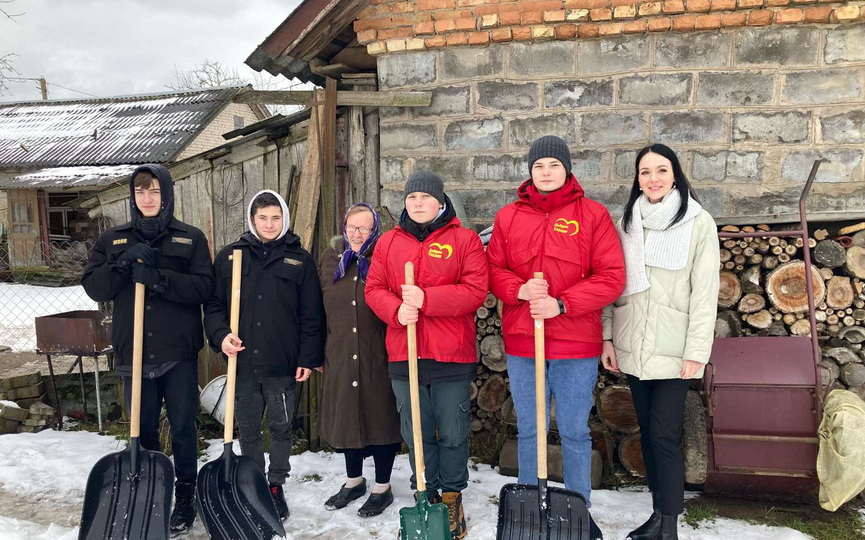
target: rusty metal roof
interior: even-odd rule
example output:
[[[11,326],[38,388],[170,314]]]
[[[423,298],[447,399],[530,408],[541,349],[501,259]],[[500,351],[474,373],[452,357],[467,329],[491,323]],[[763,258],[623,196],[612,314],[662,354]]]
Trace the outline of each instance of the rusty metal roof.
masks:
[[[0,103],[0,166],[23,168],[91,165],[95,166],[127,164],[164,163],[172,161],[192,140],[231,100],[244,86],[232,86],[191,91],[81,100],[62,100],[15,103]]]

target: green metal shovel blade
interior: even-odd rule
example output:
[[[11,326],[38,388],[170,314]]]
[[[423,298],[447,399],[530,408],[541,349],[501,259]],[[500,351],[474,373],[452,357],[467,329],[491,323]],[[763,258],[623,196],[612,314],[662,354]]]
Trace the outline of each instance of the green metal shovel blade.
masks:
[[[447,507],[444,503],[430,504],[425,492],[417,492],[417,501],[414,507],[400,508],[400,540],[451,540],[450,526]]]

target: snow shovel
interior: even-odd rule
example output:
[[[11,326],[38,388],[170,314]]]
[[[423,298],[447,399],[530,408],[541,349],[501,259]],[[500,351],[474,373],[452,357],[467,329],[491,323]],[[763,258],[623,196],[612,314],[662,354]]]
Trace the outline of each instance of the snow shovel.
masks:
[[[580,493],[547,486],[547,456],[546,401],[544,320],[534,320],[535,350],[535,390],[538,473],[538,485],[507,484],[500,490],[497,532],[496,540],[547,540],[551,539],[578,540],[589,538],[589,514],[585,500]],[[534,278],[543,279],[542,272],[535,272]]]
[[[130,440],[127,449],[103,457],[91,468],[86,487],[78,540],[160,540],[169,538],[169,516],[173,490],[174,472],[172,463],[164,453],[142,449],[139,442],[144,319],[145,285],[135,283],[132,383],[130,421]]]
[[[196,489],[199,513],[212,540],[271,540],[274,536],[285,537],[285,530],[273,502],[266,477],[254,460],[247,456],[240,456],[233,453],[233,432],[235,396],[237,356],[229,356],[225,392],[224,450],[222,456],[204,465],[198,473]],[[240,311],[240,291],[242,251],[237,249],[233,253],[230,318],[231,333],[238,334]]]
[[[447,508],[443,503],[431,504],[426,493],[425,470],[419,399],[418,366],[416,331],[416,326],[413,322],[407,326],[410,397],[417,492],[415,507],[400,508],[400,540],[451,540],[450,526]],[[405,265],[405,284],[414,285],[414,264],[408,261]]]

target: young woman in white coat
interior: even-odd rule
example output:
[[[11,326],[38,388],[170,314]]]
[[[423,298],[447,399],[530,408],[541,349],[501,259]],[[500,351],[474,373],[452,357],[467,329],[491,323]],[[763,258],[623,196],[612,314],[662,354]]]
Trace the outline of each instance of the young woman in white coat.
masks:
[[[681,445],[681,430],[684,402],[691,381],[702,377],[712,347],[719,286],[719,253],[716,225],[711,215],[702,208],[673,151],[665,145],[655,144],[641,150],[636,157],[636,171],[631,193],[618,229],[624,252],[627,282],[622,296],[605,310],[602,363],[606,369],[627,374],[641,431],[642,449],[654,511],[648,521],[629,534],[629,540],[677,540],[677,521],[684,508],[684,466]]]

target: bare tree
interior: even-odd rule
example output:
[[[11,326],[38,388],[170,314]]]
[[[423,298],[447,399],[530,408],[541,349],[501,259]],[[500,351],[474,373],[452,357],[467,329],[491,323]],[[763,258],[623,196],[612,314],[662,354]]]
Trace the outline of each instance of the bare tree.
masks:
[[[192,69],[188,71],[180,71],[176,66],[174,72],[175,82],[172,84],[165,84],[167,88],[177,91],[249,83],[248,81],[241,77],[238,73],[236,69],[224,66],[219,62],[205,59],[202,64],[197,65]]]
[[[0,54],[0,94],[9,93],[8,81],[15,79],[18,74],[13,65],[12,61],[16,54],[11,52],[9,53]],[[17,17],[23,15],[23,13],[14,13],[3,7],[2,4],[11,4],[15,0],[0,0],[0,14],[9,21],[15,22]]]

